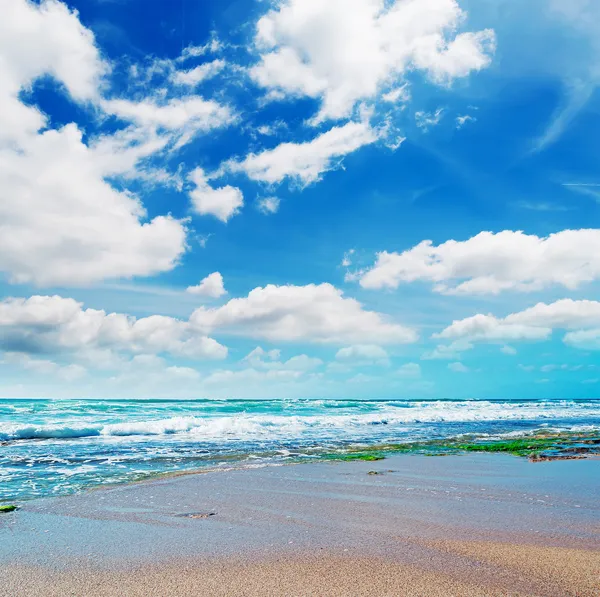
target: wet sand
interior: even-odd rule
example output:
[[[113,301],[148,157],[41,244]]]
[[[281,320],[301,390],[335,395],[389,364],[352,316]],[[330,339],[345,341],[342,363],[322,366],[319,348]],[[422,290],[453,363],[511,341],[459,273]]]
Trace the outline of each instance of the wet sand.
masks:
[[[32,501],[16,512],[0,517],[0,596],[78,595],[93,596],[162,595],[386,595],[461,596],[479,595],[600,596],[600,459],[534,463],[507,455],[473,455],[438,457],[403,455],[376,462],[324,463],[200,474],[88,492],[76,496]]]

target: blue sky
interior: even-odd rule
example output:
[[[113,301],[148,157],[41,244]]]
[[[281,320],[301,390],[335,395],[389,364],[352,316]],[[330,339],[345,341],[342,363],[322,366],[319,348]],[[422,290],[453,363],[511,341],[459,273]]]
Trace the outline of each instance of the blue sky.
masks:
[[[78,2],[0,0],[4,20],[0,28],[0,394],[7,397],[316,397],[515,398],[598,397],[600,388],[600,230],[596,228],[600,209],[600,30],[600,9],[593,0],[395,0],[172,1],[92,0]]]

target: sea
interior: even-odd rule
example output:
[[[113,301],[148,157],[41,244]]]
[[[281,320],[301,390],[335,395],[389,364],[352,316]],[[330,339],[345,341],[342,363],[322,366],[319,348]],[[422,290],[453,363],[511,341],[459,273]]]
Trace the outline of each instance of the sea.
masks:
[[[187,400],[92,400],[0,399],[0,502],[15,502],[40,497],[64,495],[95,487],[138,481],[159,475],[207,470],[260,467],[315,460],[361,446],[372,446],[384,443],[408,443],[464,437],[488,438],[516,436],[544,430],[587,431],[600,430],[600,400],[345,400],[341,399]]]

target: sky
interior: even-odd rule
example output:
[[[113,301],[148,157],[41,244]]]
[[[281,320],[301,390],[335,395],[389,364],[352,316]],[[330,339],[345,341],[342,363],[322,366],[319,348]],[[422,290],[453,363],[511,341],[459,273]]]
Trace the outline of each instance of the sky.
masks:
[[[61,1],[0,0],[0,333],[0,397],[181,398],[600,398],[600,4],[594,0],[176,0],[95,0]]]

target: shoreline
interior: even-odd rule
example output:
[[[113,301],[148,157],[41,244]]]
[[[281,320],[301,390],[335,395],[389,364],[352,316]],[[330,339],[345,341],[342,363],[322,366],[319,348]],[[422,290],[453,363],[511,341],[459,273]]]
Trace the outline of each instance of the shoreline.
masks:
[[[320,593],[301,591],[317,581],[328,588],[324,595],[348,595],[598,595],[600,585],[600,459],[531,463],[524,459],[500,454],[467,454],[437,458],[405,453],[374,462],[329,462],[220,471],[220,475],[186,474],[93,490],[74,495],[26,501],[18,511],[0,516],[0,595],[66,594],[105,595],[185,595],[268,594],[311,595]],[[247,587],[233,584],[232,576],[250,579]],[[268,592],[279,582],[289,582],[284,592]],[[361,589],[352,594],[348,578]],[[126,593],[118,593],[118,587],[129,587]]]
[[[102,482],[82,487],[78,491],[59,494],[63,496],[75,495],[84,491],[95,491],[121,486],[148,482],[182,476],[268,467],[327,462],[376,461],[400,455],[459,456],[472,453],[505,454],[526,458],[531,462],[561,461],[600,458],[600,435],[598,431],[537,430],[515,434],[491,436],[472,434],[464,434],[446,438],[399,443],[381,443],[344,445],[326,450],[320,448],[304,447],[304,451],[283,460],[267,460],[254,464],[247,463],[251,459],[239,460],[229,457],[219,464],[189,469],[146,472],[139,477],[114,483]],[[15,506],[49,496],[38,496],[11,500],[0,499],[0,506]],[[270,451],[252,456],[260,458],[273,453]],[[223,465],[228,461],[236,463],[228,466]],[[0,442],[1,447],[6,442]]]

